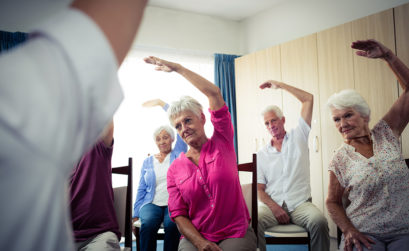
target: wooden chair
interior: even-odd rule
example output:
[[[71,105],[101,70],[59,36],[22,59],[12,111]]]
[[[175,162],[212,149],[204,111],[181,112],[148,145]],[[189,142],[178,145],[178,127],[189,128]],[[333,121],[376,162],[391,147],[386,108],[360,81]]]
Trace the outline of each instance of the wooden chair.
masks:
[[[111,169],[113,174],[127,175],[127,186],[119,187],[114,188],[114,205],[116,213],[120,231],[125,240],[125,246],[124,250],[132,250],[132,158],[128,158],[128,166],[115,167]]]
[[[302,227],[294,224],[288,224],[286,225],[279,225],[269,228],[265,230],[266,240],[266,244],[301,244],[308,245],[308,250],[311,250],[310,241],[310,235],[308,231]]]
[[[252,154],[252,162],[240,164],[238,164],[238,171],[241,172],[251,172],[252,174],[252,183],[250,184],[246,184],[242,185],[242,190],[244,198],[245,198],[248,209],[251,216],[251,225],[254,231],[256,236],[257,236],[258,221],[258,217],[257,194],[257,159],[256,154]]]

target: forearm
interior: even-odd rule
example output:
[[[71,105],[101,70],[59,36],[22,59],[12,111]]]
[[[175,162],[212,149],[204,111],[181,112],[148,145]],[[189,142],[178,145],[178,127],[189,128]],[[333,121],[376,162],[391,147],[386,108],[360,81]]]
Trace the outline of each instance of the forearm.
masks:
[[[264,191],[262,191],[258,190],[258,196],[259,200],[265,204],[272,210],[276,207],[281,207]]]
[[[280,88],[284,89],[298,99],[301,103],[312,102],[313,102],[313,95],[310,93],[295,87],[284,83],[283,82],[279,82],[278,84]]]
[[[208,241],[200,234],[192,223],[190,219],[184,216],[178,216],[174,219],[176,223],[181,234],[191,242],[195,247],[199,247],[202,243]]]
[[[312,94],[298,88],[279,82],[278,84],[280,88],[284,89],[290,93],[300,101],[302,106],[301,109],[301,116],[308,125],[311,126],[312,115],[313,107],[313,96]]]
[[[384,58],[384,59],[388,64],[388,65],[391,69],[397,78],[398,79],[399,83],[403,90],[408,91],[409,89],[409,69],[393,52],[389,50]]]
[[[221,95],[220,89],[215,85],[211,82],[204,78],[198,74],[180,65],[174,70],[177,72],[185,78],[194,86],[206,96],[209,100],[210,109],[213,110],[217,110],[221,108],[224,104],[224,101]]]
[[[328,212],[331,218],[341,230],[343,232],[347,231],[351,229],[355,229],[355,228],[349,219],[346,215],[344,208],[342,206],[335,202],[331,202],[327,201],[326,204]]]

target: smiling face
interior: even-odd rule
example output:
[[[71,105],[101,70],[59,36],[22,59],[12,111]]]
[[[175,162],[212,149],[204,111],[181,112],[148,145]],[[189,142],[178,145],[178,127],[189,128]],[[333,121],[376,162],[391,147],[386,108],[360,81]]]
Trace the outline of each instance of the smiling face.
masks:
[[[160,152],[163,153],[167,154],[168,153],[171,151],[172,143],[172,139],[168,132],[165,130],[163,130],[156,136],[155,141],[156,145],[157,145]]]
[[[183,111],[174,118],[173,123],[178,133],[183,140],[190,146],[200,144],[200,142],[205,142],[207,139],[204,129],[205,119],[203,113],[199,118],[196,114],[189,110],[185,110],[187,111]]]
[[[286,134],[284,126],[285,122],[285,117],[279,118],[274,111],[269,111],[264,114],[264,123],[266,127],[269,132],[273,137],[274,138],[281,138]]]
[[[356,110],[352,108],[340,109],[331,108],[332,118],[338,131],[339,131],[344,139],[348,140],[364,136],[369,135],[369,129],[368,125],[369,119],[363,116]]]

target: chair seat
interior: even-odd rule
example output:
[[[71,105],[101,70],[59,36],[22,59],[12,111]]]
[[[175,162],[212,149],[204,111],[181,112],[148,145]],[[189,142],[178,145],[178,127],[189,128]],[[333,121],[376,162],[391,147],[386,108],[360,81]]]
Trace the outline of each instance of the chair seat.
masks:
[[[139,228],[141,227],[141,223],[140,219],[136,221],[133,223],[133,225],[134,227]],[[162,222],[160,227],[158,231],[159,234],[164,234],[164,227],[163,222]]]
[[[265,230],[265,234],[275,237],[308,237],[308,233],[306,229],[297,225],[293,224],[288,224],[284,225],[279,225],[272,227],[269,228]]]

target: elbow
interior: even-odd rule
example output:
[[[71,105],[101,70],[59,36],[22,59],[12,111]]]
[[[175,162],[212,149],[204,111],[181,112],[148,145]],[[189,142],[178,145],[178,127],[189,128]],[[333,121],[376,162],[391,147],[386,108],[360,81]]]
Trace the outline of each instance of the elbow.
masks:
[[[307,101],[313,103],[314,99],[314,95],[310,93],[308,93],[307,97]]]

